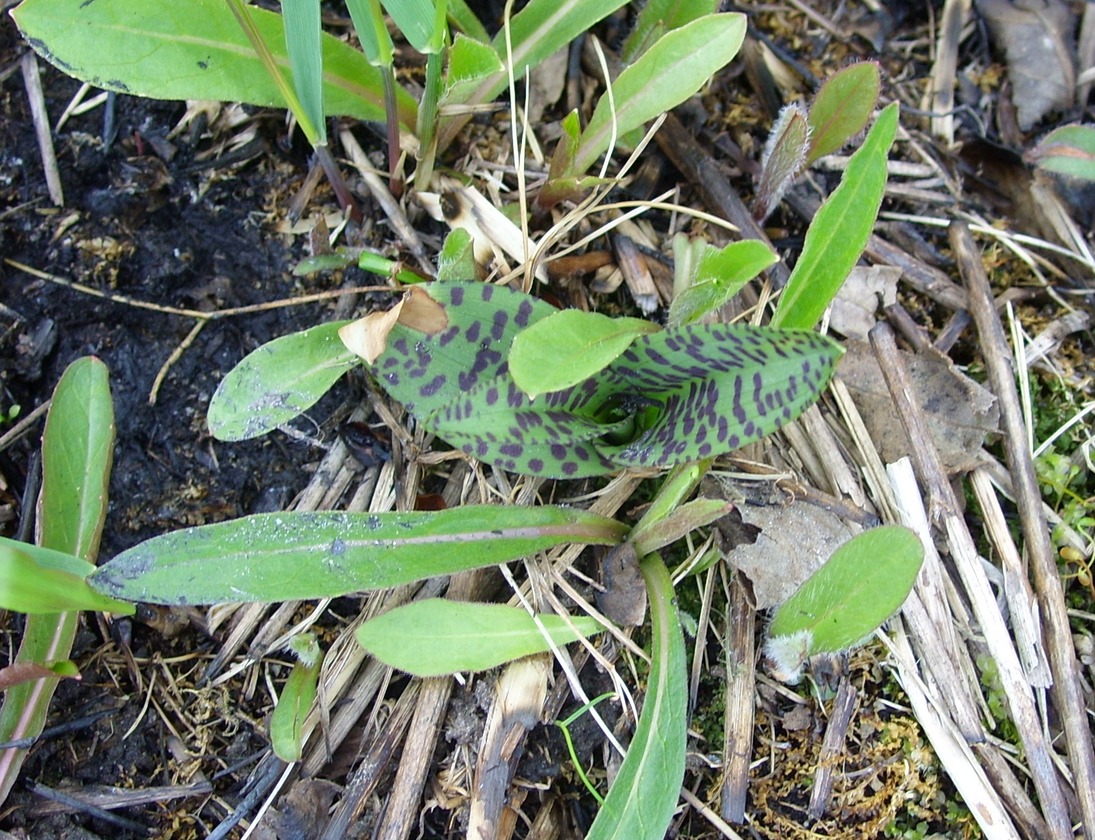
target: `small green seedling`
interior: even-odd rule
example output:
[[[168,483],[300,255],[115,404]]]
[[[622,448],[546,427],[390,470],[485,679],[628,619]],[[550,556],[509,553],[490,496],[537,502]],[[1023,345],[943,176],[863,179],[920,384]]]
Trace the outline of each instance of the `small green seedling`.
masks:
[[[315,636],[309,633],[304,633],[292,638],[290,648],[299,657],[283,687],[271,717],[269,730],[272,748],[277,756],[287,762],[299,761],[302,755],[304,740],[304,723],[316,698],[319,674],[323,659],[323,655]]]
[[[797,682],[810,657],[820,654],[840,652],[859,645],[902,605],[911,590],[923,560],[923,548],[917,536],[906,527],[884,526],[864,532],[846,543],[777,610],[768,631],[765,653],[777,674],[786,682]]]

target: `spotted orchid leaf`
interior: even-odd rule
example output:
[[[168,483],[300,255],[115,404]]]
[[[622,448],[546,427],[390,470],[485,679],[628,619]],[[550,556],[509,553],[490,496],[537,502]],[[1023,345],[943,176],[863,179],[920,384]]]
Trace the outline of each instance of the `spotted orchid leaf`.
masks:
[[[517,334],[557,312],[546,303],[507,288],[468,282],[417,285],[405,301],[416,314],[382,313],[366,316],[384,333],[365,342],[382,346],[367,357],[381,385],[429,430],[477,459],[518,473],[563,478],[597,476],[628,467],[665,467],[728,452],[773,432],[803,411],[824,389],[842,350],[833,341],[812,332],[733,325],[696,325],[638,335],[631,328],[623,329],[631,345],[578,384],[531,398],[519,388],[509,370],[510,349]],[[540,361],[546,367],[557,365],[557,357],[546,355]]]

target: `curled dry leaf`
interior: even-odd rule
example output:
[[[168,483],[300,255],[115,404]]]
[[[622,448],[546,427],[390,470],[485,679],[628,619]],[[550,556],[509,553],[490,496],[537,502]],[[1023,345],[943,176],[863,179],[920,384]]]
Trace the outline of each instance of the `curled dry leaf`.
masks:
[[[397,323],[428,335],[433,335],[448,327],[448,319],[444,308],[419,287],[412,285],[395,306],[388,310],[373,312],[341,328],[338,334],[348,350],[371,364],[386,350],[388,336]]]

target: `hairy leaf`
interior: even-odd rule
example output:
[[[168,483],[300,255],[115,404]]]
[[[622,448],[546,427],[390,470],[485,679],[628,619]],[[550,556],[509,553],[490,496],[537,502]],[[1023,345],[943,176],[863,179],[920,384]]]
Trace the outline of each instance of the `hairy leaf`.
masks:
[[[506,562],[563,543],[613,544],[621,539],[626,528],[612,520],[576,509],[553,507],[467,506],[438,512],[388,513],[271,513],[177,531],[150,539],[118,555],[90,576],[91,587],[114,597],[169,605],[310,599],[390,587],[418,580]]]
[[[873,62],[861,62],[846,67],[829,78],[818,92],[809,110],[808,122],[811,129],[807,165],[823,156],[838,151],[846,142],[865,128],[878,100],[880,85],[880,75],[878,65]]]
[[[848,541],[778,609],[770,626],[766,652],[786,674],[794,675],[808,657],[818,653],[833,653],[852,647],[868,636],[902,605],[911,590],[922,563],[923,547],[915,533],[901,526],[884,526],[869,530]]]
[[[545,633],[556,646],[564,646],[581,636],[589,636],[601,630],[601,625],[588,616],[572,617],[569,623],[556,615],[540,615],[535,619],[525,610],[498,604],[464,603],[435,598],[418,601],[396,608],[364,623],[356,633],[357,641],[375,657],[386,664],[421,677],[436,676],[464,671],[482,671],[521,657],[551,650]]]

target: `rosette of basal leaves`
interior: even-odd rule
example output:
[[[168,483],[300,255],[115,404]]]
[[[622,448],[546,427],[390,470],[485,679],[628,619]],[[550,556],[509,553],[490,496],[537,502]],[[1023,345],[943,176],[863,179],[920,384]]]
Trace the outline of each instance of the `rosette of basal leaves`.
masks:
[[[394,310],[367,316],[342,330],[343,341],[370,364],[380,385],[428,430],[480,460],[519,473],[558,478],[597,476],[628,467],[664,467],[728,452],[770,434],[802,412],[825,388],[842,350],[830,339],[809,331],[712,324],[661,330],[625,319],[621,328],[602,316],[584,314],[587,339],[574,342],[573,312],[559,312],[543,301],[508,288],[472,282],[446,282],[413,286]],[[549,339],[523,348],[520,380],[511,373],[511,347],[525,330]],[[545,388],[527,369],[541,369],[553,388]]]

